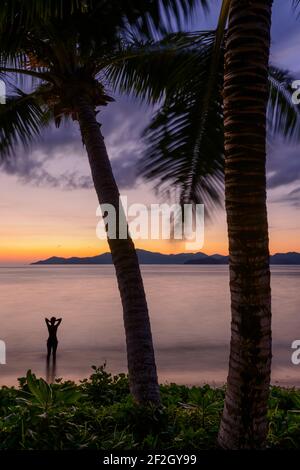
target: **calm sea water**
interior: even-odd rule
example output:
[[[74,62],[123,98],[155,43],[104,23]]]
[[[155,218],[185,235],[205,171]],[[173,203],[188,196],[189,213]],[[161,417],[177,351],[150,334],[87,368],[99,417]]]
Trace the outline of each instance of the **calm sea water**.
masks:
[[[45,355],[47,334],[44,316],[63,316],[63,321],[59,329],[59,342],[56,375],[77,380],[86,376],[91,372],[90,366],[107,362],[107,368],[114,373],[126,371],[125,341],[122,320],[122,313],[118,290],[112,266],[28,266],[20,267],[0,268],[0,287],[1,311],[0,338],[7,344],[7,365],[0,365],[0,384],[12,384],[30,368],[39,375],[46,376]],[[230,318],[228,279],[228,268],[224,266],[143,266],[142,270],[149,304],[160,381],[193,384],[209,383],[220,384],[226,380],[229,348]],[[300,267],[279,267],[272,267],[273,312],[273,383],[300,386],[300,367],[291,364],[291,342],[300,338],[300,319],[299,310],[300,288]]]

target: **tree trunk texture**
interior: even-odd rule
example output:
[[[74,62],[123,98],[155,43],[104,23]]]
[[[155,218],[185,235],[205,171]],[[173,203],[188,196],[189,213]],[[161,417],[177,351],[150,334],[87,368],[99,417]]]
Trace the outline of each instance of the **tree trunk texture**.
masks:
[[[229,240],[231,305],[232,313],[229,371],[224,409],[219,434],[219,444],[225,449],[258,449],[264,446],[268,428],[267,417],[267,404],[269,392],[271,363],[271,301],[268,226],[266,202],[266,113],[268,98],[268,71],[272,6],[272,0],[232,0],[230,9],[225,61],[224,107],[225,127],[225,177],[226,205]]]
[[[140,404],[154,403],[159,404],[160,398],[151,329],[146,298],[137,255],[132,239],[128,235],[127,239],[114,239],[107,237],[117,278],[122,303],[126,340],[129,378],[131,392],[135,400]],[[98,198],[100,204],[111,204],[116,210],[118,221],[119,209],[119,191],[114,177],[104,141],[93,105],[83,99],[79,99],[77,103],[78,118],[83,141],[87,150],[93,180]]]

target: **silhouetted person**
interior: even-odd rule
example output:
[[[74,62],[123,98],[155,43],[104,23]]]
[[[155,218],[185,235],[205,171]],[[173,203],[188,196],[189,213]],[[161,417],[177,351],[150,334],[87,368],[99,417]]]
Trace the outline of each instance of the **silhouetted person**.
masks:
[[[58,343],[57,336],[57,331],[58,327],[62,321],[62,318],[56,319],[57,318],[52,316],[50,320],[46,318],[45,319],[49,334],[49,337],[47,341],[47,361],[49,361],[52,352],[53,356],[53,360],[55,363],[56,357],[56,352]]]

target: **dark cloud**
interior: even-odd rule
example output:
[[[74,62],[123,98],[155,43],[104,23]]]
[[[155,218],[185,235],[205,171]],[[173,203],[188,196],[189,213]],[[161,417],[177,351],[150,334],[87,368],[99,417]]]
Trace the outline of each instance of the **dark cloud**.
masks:
[[[53,126],[46,130],[40,139],[29,149],[18,148],[14,155],[0,164],[1,171],[11,175],[16,175],[22,183],[42,187],[50,187],[70,190],[79,189],[91,189],[93,185],[85,149],[83,145],[77,123],[68,123],[57,129]],[[137,177],[136,168],[138,159],[142,150],[142,145],[140,137],[142,131],[147,122],[148,116],[145,108],[141,108],[138,104],[124,98],[110,108],[103,110],[98,116],[98,120],[103,124],[102,128],[115,176],[120,189],[135,187]]]
[[[300,208],[300,187],[299,187],[282,196],[281,197],[276,199],[275,202],[282,203],[288,203],[288,204],[298,208]]]
[[[277,190],[271,198],[273,203],[284,203],[291,206],[300,207],[300,145],[289,146],[281,141],[277,141],[269,146],[268,153],[268,163],[267,167],[268,173],[268,189]]]
[[[78,160],[81,152],[84,153],[78,136],[74,136],[72,129],[67,127],[58,131],[54,128],[49,129],[43,136],[41,140],[30,149],[18,148],[14,156],[4,160],[0,166],[0,170],[10,175],[16,175],[23,184],[29,184],[40,187],[49,187],[67,189],[83,189],[92,187],[92,181],[90,176],[82,174],[76,170],[72,169],[72,157]],[[67,157],[70,161],[70,169],[64,167],[67,165],[61,165],[62,156]]]
[[[291,38],[291,36],[299,32],[299,18],[295,10],[292,5],[292,0],[275,0],[273,5],[272,28],[272,38],[274,45],[279,44],[280,48],[280,43]],[[298,11],[299,14],[299,8]]]
[[[298,207],[300,207],[300,187],[290,192],[287,196],[287,200],[293,204],[294,205]]]
[[[275,144],[271,145],[268,151],[268,163],[267,167],[268,171],[268,188],[272,189],[298,181],[300,181],[300,145],[294,146],[290,146],[283,142],[278,142]]]
[[[120,189],[128,189],[136,187],[138,177],[137,172],[137,166],[138,160],[137,156],[133,156],[132,154],[124,155],[123,153],[123,157],[112,161],[112,166],[115,178],[117,182]]]
[[[92,178],[88,176],[82,176],[77,173],[68,173],[58,176],[54,176],[42,168],[42,169],[33,171],[29,174],[20,177],[21,182],[26,184],[29,183],[32,185],[39,187],[46,187],[59,188],[67,190],[82,189],[91,189],[93,186]]]
[[[51,174],[44,166],[45,161],[24,157],[20,158],[15,158],[1,164],[0,169],[10,175],[16,175],[23,184],[30,184],[39,187],[48,187],[66,189],[88,189],[93,186],[91,177],[81,175],[76,172],[67,172],[62,174],[56,175]]]

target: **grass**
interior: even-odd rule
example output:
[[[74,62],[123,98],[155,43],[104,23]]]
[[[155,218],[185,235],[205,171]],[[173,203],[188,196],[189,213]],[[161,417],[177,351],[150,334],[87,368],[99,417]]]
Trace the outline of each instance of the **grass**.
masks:
[[[123,374],[113,376],[106,371],[105,366],[93,367],[92,375],[78,384],[60,379],[50,386],[42,379],[38,379],[29,371],[26,377],[19,379],[19,387],[0,387],[0,450],[17,449],[47,450],[80,449],[121,450],[137,449],[142,450],[151,450],[160,449],[172,451],[183,449],[198,450],[216,448],[216,439],[224,400],[225,388],[212,388],[207,385],[200,387],[190,387],[173,384],[161,386],[162,407],[156,408],[151,406],[142,408],[135,405],[129,393],[128,378]],[[291,449],[299,447],[300,439],[300,390],[272,387],[270,391],[269,406],[269,425],[268,446],[272,448]]]

